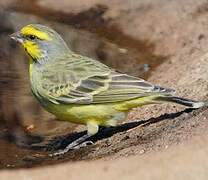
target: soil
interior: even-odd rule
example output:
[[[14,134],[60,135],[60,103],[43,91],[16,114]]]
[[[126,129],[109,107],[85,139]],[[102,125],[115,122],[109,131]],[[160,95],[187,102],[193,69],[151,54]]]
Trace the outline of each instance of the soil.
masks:
[[[197,100],[208,100],[208,74],[207,70],[208,64],[208,4],[206,0],[174,1],[157,0],[125,1],[118,0],[86,1],[82,0],[75,2],[62,0],[58,6],[54,5],[54,0],[45,0],[33,1],[32,4],[25,0],[20,3],[16,2],[2,1],[0,5],[2,9],[0,16],[5,20],[1,22],[2,29],[0,33],[1,44],[0,57],[1,113],[0,134],[0,175],[2,179],[98,179],[139,179],[208,179],[207,146],[208,111],[206,107],[197,110],[189,109],[173,104],[164,104],[150,105],[133,109],[129,114],[127,119],[120,125],[114,128],[101,129],[97,135],[91,139],[95,144],[76,150],[71,151],[62,156],[54,157],[48,157],[50,153],[66,146],[67,144],[85,133],[85,127],[74,125],[67,122],[57,121],[54,117],[43,110],[30,94],[27,72],[27,59],[17,45],[8,40],[7,35],[18,29],[25,24],[32,23],[39,23],[49,25],[59,32],[73,51],[95,58],[112,67],[133,75],[145,78],[152,83],[177,90],[177,95]]]

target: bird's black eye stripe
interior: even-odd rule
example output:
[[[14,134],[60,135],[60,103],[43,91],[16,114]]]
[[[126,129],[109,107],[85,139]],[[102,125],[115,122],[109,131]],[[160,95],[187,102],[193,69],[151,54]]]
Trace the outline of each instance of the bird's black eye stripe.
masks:
[[[32,35],[26,35],[25,37],[30,40],[41,39],[37,37],[38,36]]]
[[[28,37],[32,40],[36,39],[37,37],[34,35],[29,35]]]

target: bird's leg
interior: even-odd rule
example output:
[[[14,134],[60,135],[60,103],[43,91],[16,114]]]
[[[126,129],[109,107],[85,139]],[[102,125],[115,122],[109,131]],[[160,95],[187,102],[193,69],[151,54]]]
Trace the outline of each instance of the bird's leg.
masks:
[[[53,156],[62,155],[66,153],[70,150],[74,149],[78,149],[84,146],[83,144],[84,142],[86,147],[86,144],[90,142],[91,144],[91,141],[84,141],[87,139],[91,137],[92,136],[94,135],[92,135],[86,134],[82,136],[71,143],[67,145],[68,146],[63,149],[64,150],[59,150],[59,151],[52,154],[49,156]]]
[[[70,150],[74,149],[78,149],[87,145],[88,143],[93,144],[93,142],[91,141],[85,141],[92,136],[97,133],[99,128],[97,124],[93,122],[89,122],[88,124],[87,122],[87,132],[88,130],[87,134],[82,136],[74,141],[68,145],[67,146],[66,148],[50,155],[51,156],[63,155],[64,154]]]

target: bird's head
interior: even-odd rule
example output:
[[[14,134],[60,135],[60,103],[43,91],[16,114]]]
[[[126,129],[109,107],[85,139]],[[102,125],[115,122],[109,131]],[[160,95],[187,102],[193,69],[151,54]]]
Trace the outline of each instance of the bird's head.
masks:
[[[31,25],[24,26],[20,31],[13,33],[13,34],[9,36],[14,40],[20,43],[26,52],[32,59],[35,62],[45,58],[50,59],[51,57],[55,57],[60,55],[60,54],[64,53],[69,50],[66,44],[59,34],[52,29],[48,27],[38,24],[29,24]]]

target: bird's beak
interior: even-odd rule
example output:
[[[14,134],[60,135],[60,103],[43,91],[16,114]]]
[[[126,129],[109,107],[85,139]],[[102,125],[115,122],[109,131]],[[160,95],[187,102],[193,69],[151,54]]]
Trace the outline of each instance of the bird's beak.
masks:
[[[23,43],[23,39],[19,31],[14,33],[10,35],[9,36],[9,37],[17,42],[18,42],[22,44]]]

